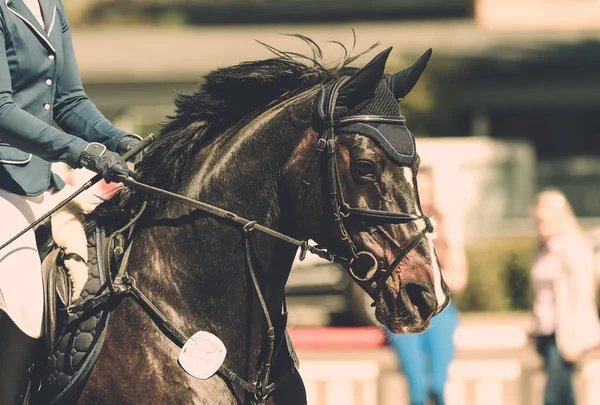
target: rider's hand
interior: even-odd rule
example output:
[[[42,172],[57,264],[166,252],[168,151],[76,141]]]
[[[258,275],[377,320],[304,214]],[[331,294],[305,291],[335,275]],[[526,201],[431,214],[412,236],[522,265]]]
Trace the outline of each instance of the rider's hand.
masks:
[[[114,181],[119,182],[125,179],[129,176],[129,169],[123,157],[117,153],[109,151],[105,146],[99,143],[92,142],[85,148],[79,158],[80,165],[87,169],[102,175],[102,176],[107,183]]]
[[[141,141],[143,139],[139,136],[134,134],[130,135],[128,135],[123,137],[119,142],[117,148],[117,152],[121,155],[123,155]]]

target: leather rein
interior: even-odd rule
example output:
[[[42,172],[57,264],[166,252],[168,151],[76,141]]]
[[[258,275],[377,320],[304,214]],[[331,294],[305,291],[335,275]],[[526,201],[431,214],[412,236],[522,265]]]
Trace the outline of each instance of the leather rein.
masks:
[[[277,382],[270,382],[271,365],[282,343],[275,344],[275,330],[251,260],[251,235],[253,231],[263,232],[300,248],[299,260],[303,260],[309,252],[329,261],[341,264],[353,279],[362,282],[372,280],[377,274],[367,278],[358,277],[350,269],[356,259],[364,255],[371,258],[378,267],[379,278],[375,285],[375,294],[370,294],[373,299],[379,295],[386,281],[400,262],[421,240],[427,233],[433,231],[433,225],[427,216],[352,207],[345,202],[342,191],[335,150],[335,129],[354,123],[385,123],[399,125],[405,125],[405,118],[373,115],[364,115],[347,117],[337,120],[333,119],[338,92],[347,78],[343,77],[334,82],[327,106],[327,118],[323,123],[324,129],[317,143],[315,156],[308,167],[299,199],[305,195],[315,168],[322,155],[327,157],[331,205],[333,209],[334,219],[338,225],[340,238],[346,243],[351,254],[350,259],[336,255],[309,244],[307,240],[299,240],[210,204],[142,183],[130,177],[122,182],[126,185],[142,192],[184,204],[241,226],[244,234],[246,263],[267,324],[268,350],[261,367],[258,380],[253,383],[246,381],[223,364],[216,373],[254,395],[253,404],[263,405],[276,388],[295,370],[291,367]],[[188,339],[137,287],[134,279],[125,272],[127,260],[133,240],[130,236],[128,246],[122,246],[122,234],[127,232],[132,236],[135,223],[142,215],[146,207],[145,201],[135,217],[126,225],[111,235],[105,247],[105,263],[110,264],[111,254],[123,258],[114,279],[110,273],[109,265],[104,265],[108,287],[104,293],[82,304],[69,306],[68,311],[72,313],[91,310],[107,303],[115,298],[132,297],[150,317],[165,336],[181,348]],[[360,216],[374,219],[389,224],[402,224],[421,219],[425,221],[426,227],[410,240],[387,269],[369,251],[358,251],[349,234],[343,220],[351,216]],[[283,303],[283,328],[285,329],[287,314],[284,297]]]

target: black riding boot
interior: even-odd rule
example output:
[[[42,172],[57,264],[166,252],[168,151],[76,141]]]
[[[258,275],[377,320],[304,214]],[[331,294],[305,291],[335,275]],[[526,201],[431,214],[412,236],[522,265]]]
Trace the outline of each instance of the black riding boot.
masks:
[[[29,403],[30,391],[30,384],[34,367],[34,363],[39,345],[39,341],[30,337],[20,330],[18,327],[4,311],[0,309],[0,404],[5,405],[21,405]]]

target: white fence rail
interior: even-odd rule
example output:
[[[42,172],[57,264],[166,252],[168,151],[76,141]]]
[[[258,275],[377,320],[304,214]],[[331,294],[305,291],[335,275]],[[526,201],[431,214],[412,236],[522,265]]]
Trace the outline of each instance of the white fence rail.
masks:
[[[445,392],[447,405],[542,405],[545,379],[540,358],[527,338],[528,322],[526,317],[512,317],[508,315],[499,320],[494,318],[469,320],[460,326],[455,336],[457,355],[449,370],[449,377]],[[306,387],[309,405],[409,405],[408,386],[401,372],[394,351],[388,347],[376,347],[369,349],[297,349],[300,359],[300,371]],[[593,352],[586,355],[579,365],[575,378],[575,388],[579,405],[600,405],[600,352]]]

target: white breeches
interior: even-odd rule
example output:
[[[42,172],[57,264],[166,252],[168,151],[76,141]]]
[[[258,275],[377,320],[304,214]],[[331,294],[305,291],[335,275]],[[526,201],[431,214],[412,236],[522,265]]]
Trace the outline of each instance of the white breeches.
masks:
[[[33,338],[39,338],[42,333],[42,324],[44,304],[44,296],[42,283],[41,266],[33,229],[0,251],[0,306],[25,333]],[[4,243],[45,213],[74,191],[74,187],[68,186],[59,191],[52,189],[39,196],[29,197],[13,194],[0,189],[0,244]]]

